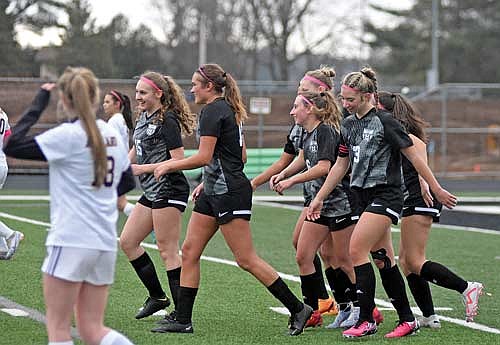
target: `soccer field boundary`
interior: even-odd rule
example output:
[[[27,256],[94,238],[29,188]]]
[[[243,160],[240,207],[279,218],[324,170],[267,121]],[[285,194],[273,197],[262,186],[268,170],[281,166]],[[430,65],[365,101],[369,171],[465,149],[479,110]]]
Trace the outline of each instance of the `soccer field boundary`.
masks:
[[[474,322],[467,322],[464,320],[438,315],[440,319],[452,323],[468,328],[495,334],[500,334],[500,329],[495,328]],[[0,218],[5,218],[40,226],[46,227],[50,227],[50,223],[38,221],[33,219],[9,214],[4,212],[0,212]],[[235,261],[213,257],[203,256],[200,258],[205,261],[239,267]],[[294,282],[300,282],[300,278],[296,276],[280,272],[278,273],[283,279]],[[375,299],[375,303],[381,307],[392,308],[392,304],[390,302],[380,299]],[[142,247],[158,250],[157,244],[142,243]],[[417,311],[415,314],[420,315]]]

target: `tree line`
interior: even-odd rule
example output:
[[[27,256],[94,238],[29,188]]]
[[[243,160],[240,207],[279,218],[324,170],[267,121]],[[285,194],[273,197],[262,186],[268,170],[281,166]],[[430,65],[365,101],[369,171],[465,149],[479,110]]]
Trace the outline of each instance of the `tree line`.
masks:
[[[178,78],[190,78],[194,66],[198,65],[198,49],[201,19],[205,21],[208,59],[219,63],[242,79],[294,80],[305,70],[318,67],[319,61],[332,65],[343,59],[352,60],[357,67],[368,63],[378,70],[385,82],[403,84],[423,84],[431,62],[431,17],[432,0],[415,0],[409,9],[399,10],[369,4],[369,11],[391,19],[379,20],[377,16],[371,16],[362,22],[362,35],[352,31],[354,18],[349,9],[335,18],[321,7],[330,6],[335,10],[336,3],[320,0],[152,0],[148,3],[158,15],[158,22],[163,29],[164,39],[158,39],[146,24],[131,29],[129,20],[121,14],[115,16],[108,25],[96,26],[89,0],[0,0],[0,43],[3,51],[0,55],[0,76],[38,76],[40,60],[48,59],[58,73],[67,65],[81,65],[91,67],[101,78],[130,78],[148,69],[166,71]],[[497,35],[500,30],[500,2],[492,0],[441,0],[439,14],[440,82],[493,82],[499,80],[500,72],[496,67],[496,53],[500,47]],[[61,33],[61,45],[49,48],[51,53],[44,57],[39,49],[21,47],[16,40],[16,29],[20,24],[36,33],[48,28],[58,28]],[[341,45],[350,40],[359,40],[369,50],[369,57],[359,57],[357,52],[344,50]],[[312,33],[307,24],[312,20],[316,24]]]

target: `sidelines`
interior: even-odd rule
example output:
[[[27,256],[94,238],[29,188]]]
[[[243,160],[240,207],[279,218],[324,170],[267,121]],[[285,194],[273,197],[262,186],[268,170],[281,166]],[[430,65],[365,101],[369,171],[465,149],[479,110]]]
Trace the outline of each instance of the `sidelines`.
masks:
[[[500,334],[500,329],[498,329],[477,323],[473,322],[471,323],[464,320],[438,315],[440,319],[446,321],[469,328],[478,330],[489,333]],[[13,215],[2,212],[0,212],[0,217],[11,219],[22,222],[48,227],[50,227],[50,223],[43,222],[23,217]],[[236,267],[238,266],[236,262],[229,260],[206,256],[202,256],[201,259],[206,261],[224,264]],[[295,282],[300,282],[300,278],[289,274],[278,272],[278,273],[283,279]],[[376,304],[382,307],[392,308],[392,303],[379,299],[375,299]],[[158,250],[158,246],[154,244],[142,243],[144,247]]]

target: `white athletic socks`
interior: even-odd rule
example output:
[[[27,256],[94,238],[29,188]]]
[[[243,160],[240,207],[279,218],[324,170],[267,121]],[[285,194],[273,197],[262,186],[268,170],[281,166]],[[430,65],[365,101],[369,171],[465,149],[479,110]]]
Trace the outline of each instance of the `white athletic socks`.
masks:
[[[130,340],[120,333],[114,330],[110,330],[101,340],[100,345],[134,345]]]
[[[74,345],[74,343],[71,339],[70,341],[58,342],[49,342],[48,345]]]
[[[124,208],[123,211],[123,213],[127,216],[129,216],[133,209],[135,205],[131,203],[127,202],[127,203]]]

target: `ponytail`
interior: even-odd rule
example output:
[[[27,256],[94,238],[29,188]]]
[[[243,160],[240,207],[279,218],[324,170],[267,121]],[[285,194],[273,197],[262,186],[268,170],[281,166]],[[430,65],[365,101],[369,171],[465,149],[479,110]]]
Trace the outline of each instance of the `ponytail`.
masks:
[[[332,127],[338,132],[340,132],[340,123],[343,117],[342,114],[341,109],[331,92],[323,92],[319,93],[315,92],[299,92],[299,95],[305,98],[308,102],[304,101],[304,105],[308,105],[312,107],[311,109],[313,114],[317,116],[319,120]]]
[[[70,108],[76,112],[88,137],[88,142],[94,162],[94,186],[99,188],[103,185],[107,169],[107,161],[106,148],[101,134],[97,126],[94,108],[99,98],[99,94],[98,81],[93,72],[86,68],[81,67],[77,68],[68,67],[58,81],[58,86],[68,101]]]
[[[202,82],[205,86],[210,81],[214,86],[214,90],[218,93],[224,93],[224,97],[235,113],[236,121],[239,125],[243,124],[248,117],[248,115],[243,102],[239,88],[235,79],[230,74],[225,72],[219,64],[205,64],[200,66],[196,72],[202,77]]]

